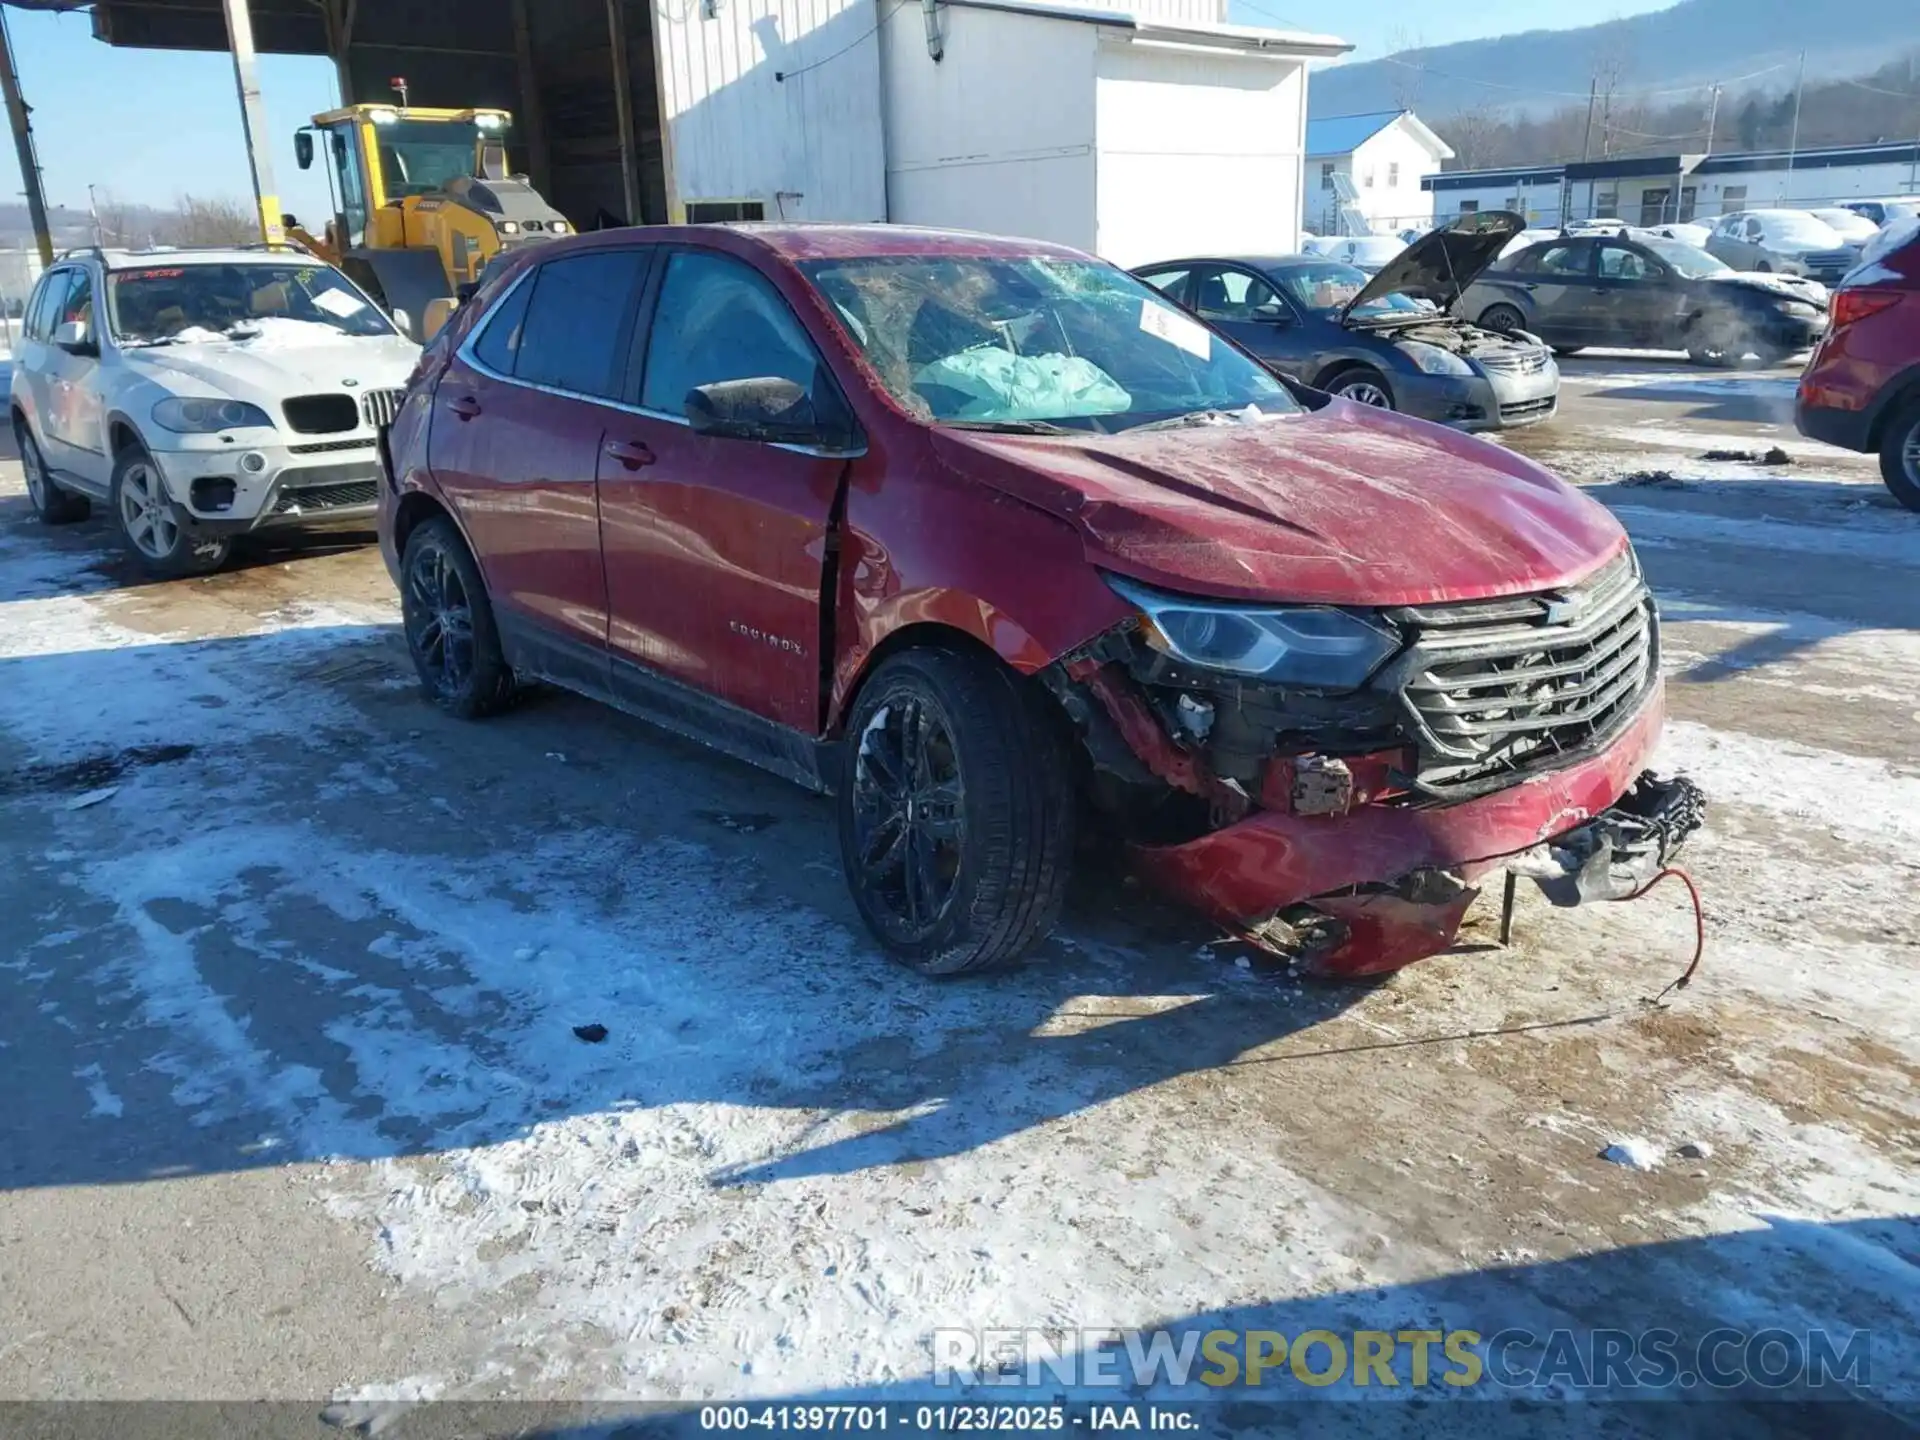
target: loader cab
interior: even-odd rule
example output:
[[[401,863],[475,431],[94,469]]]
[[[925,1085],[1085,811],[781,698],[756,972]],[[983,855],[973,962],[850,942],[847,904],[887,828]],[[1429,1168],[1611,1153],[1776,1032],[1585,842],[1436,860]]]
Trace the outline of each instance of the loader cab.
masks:
[[[341,251],[365,248],[401,248],[419,240],[408,235],[402,201],[442,196],[475,176],[504,175],[512,116],[500,110],[444,110],[392,105],[358,105],[320,115],[295,135],[296,157],[302,169],[311,168],[322,145],[335,202],[335,233],[328,240]]]

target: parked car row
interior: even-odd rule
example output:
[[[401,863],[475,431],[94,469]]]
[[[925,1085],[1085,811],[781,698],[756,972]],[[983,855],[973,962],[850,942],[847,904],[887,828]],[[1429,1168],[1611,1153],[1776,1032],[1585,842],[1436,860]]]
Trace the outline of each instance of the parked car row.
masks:
[[[329,505],[315,476],[328,466],[370,467],[379,536],[423,693],[456,716],[487,716],[534,680],[577,690],[833,796],[853,905],[888,952],[927,975],[985,969],[1030,950],[1057,917],[1080,825],[1118,839],[1143,873],[1207,916],[1321,974],[1388,971],[1448,947],[1478,885],[1512,861],[1566,899],[1638,888],[1700,821],[1698,792],[1645,774],[1663,716],[1656,613],[1627,539],[1607,510],[1520,455],[1461,432],[1551,416],[1559,384],[1551,346],[1602,332],[1583,307],[1646,339],[1675,324],[1708,355],[1814,337],[1820,310],[1793,281],[1752,282],[1663,236],[1557,236],[1499,260],[1523,219],[1496,211],[1440,227],[1367,274],[1332,257],[1186,257],[1127,273],[1058,245],[881,226],[699,226],[600,231],[509,257],[418,355],[336,271],[258,251],[69,259],[36,292],[12,405],[36,509],[53,521],[105,498],[130,548],[160,574],[205,568],[207,543],[267,522],[364,516],[361,491]],[[1881,454],[1896,495],[1920,503],[1920,364],[1913,361],[1920,221],[1904,237],[1882,234],[1849,277],[1799,395],[1803,429]]]

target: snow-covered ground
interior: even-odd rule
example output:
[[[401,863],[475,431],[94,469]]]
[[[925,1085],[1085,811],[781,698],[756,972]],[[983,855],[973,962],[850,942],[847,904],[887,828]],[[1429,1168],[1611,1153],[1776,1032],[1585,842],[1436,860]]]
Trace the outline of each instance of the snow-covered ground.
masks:
[[[1663,1008],[1645,1004],[1685,963],[1693,925],[1681,891],[1569,914],[1524,896],[1514,948],[1497,950],[1482,912],[1462,949],[1370,989],[1313,989],[1234,965],[1234,952],[1112,873],[1083,875],[1062,932],[1019,974],[937,986],[889,967],[861,932],[840,884],[827,805],[569,697],[546,697],[491,725],[456,725],[414,699],[384,575],[370,551],[294,558],[176,587],[132,584],[97,525],[50,533],[29,522],[14,480],[0,502],[0,1093],[26,1098],[0,1126],[0,1395],[334,1395],[375,1406],[423,1397],[700,1398],[930,1395],[936,1330],[1027,1327],[1074,1347],[1091,1327],[1476,1329],[1872,1329],[1874,1396],[1920,1400],[1910,1337],[1920,1329],[1920,998],[1912,984],[1920,871],[1920,636],[1891,585],[1920,563],[1920,521],[1879,504],[1859,465],[1827,451],[1792,469],[1789,508],[1767,468],[1693,458],[1740,436],[1664,410],[1631,427],[1611,399],[1516,442],[1561,464],[1622,513],[1664,595],[1672,720],[1662,760],[1703,782],[1715,808],[1687,858],[1707,898],[1709,951],[1698,981]],[[238,1263],[223,1235],[273,1226],[378,1285],[363,1325],[287,1362],[207,1360],[209,1327],[266,1313],[274,1261]],[[192,1326],[97,1342],[63,1272],[63,1224],[93,1224],[105,1265],[149,1265],[132,1239],[173,1213],[200,1217],[166,1243],[187,1259],[155,1280]],[[1676,1419],[1633,1412],[1615,1433],[1672,1433]],[[1217,1409],[1208,1422],[1229,1433],[1269,1433]],[[1621,483],[1648,468],[1673,471],[1678,486]]]

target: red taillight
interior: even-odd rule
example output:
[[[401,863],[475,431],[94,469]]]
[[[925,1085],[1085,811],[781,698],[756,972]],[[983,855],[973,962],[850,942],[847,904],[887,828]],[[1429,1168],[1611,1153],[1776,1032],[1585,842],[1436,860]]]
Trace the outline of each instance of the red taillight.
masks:
[[[1843,289],[1833,296],[1831,308],[1831,326],[1835,329],[1851,324],[1887,309],[1899,303],[1901,292],[1871,289]]]

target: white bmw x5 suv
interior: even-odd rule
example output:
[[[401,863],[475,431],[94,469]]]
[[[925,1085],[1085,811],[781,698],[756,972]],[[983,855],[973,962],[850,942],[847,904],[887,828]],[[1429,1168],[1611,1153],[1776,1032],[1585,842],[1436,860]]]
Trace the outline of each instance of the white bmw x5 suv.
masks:
[[[360,289],[326,263],[282,248],[128,253],[92,250],[71,253],[45,273],[28,303],[11,381],[12,420],[32,504],[50,525],[81,519],[101,502],[135,560],[152,575],[167,577],[211,571],[226,562],[235,536],[264,529],[372,529],[381,479],[378,431],[394,417],[419,351]]]

